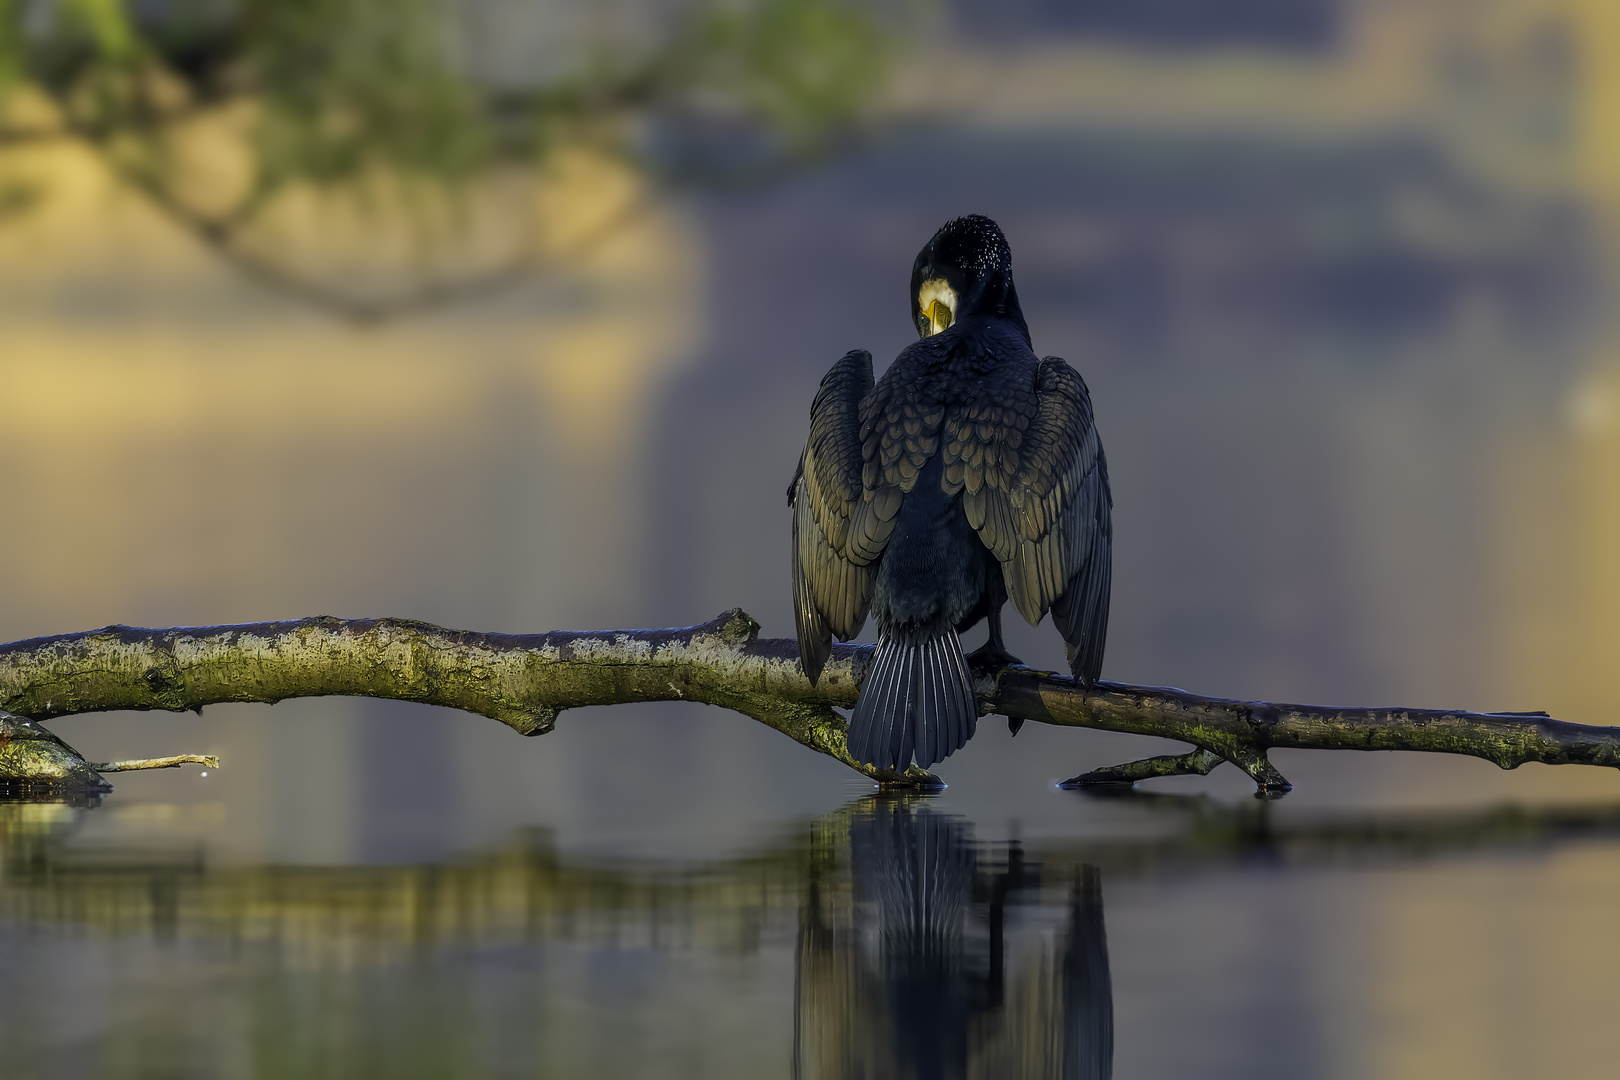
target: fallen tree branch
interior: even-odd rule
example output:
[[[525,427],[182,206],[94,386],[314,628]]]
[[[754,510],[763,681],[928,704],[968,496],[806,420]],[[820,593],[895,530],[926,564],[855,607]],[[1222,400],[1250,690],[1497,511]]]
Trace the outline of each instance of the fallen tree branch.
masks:
[[[401,699],[456,708],[497,719],[527,736],[548,733],[564,709],[652,700],[692,700],[740,711],[888,786],[933,786],[938,779],[913,765],[901,774],[857,762],[848,755],[844,721],[832,707],[852,707],[870,662],[872,646],[838,644],[816,687],[800,673],[794,641],[758,638],[758,623],[739,609],[693,627],[512,635],[456,631],[410,620],[311,618],[298,621],[195,628],[146,629],[121,626],[0,645],[0,707],[27,718],[14,732],[0,727],[0,775],[35,780],[19,747],[66,746],[32,721],[116,709],[188,711],[223,702],[274,702],[292,697],[351,695]],[[1069,784],[1128,783],[1153,776],[1207,772],[1221,761],[1233,762],[1255,780],[1259,794],[1280,794],[1290,787],[1266,757],[1272,747],[1447,752],[1481,757],[1507,769],[1529,761],[1620,767],[1620,730],[1559,722],[1545,715],[1408,709],[1343,709],[1210,698],[1173,689],[1103,682],[1088,694],[1067,677],[1015,666],[977,683],[982,712],[1051,724],[1153,735],[1193,744],[1194,753],[1140,761],[1079,776]],[[77,762],[93,777],[96,766]]]

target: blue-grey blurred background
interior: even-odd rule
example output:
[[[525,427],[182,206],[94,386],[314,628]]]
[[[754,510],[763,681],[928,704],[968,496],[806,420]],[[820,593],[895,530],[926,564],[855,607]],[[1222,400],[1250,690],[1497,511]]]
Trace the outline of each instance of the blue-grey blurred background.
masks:
[[[0,638],[95,628],[384,614],[494,632],[691,624],[740,604],[773,636],[791,636],[784,499],[817,380],[850,347],[889,359],[911,338],[905,288],[914,252],[951,215],[985,213],[1003,226],[1037,352],[1065,356],[1089,382],[1113,477],[1117,562],[1105,678],[1270,700],[1528,710],[1607,725],[1620,636],[1620,335],[1611,315],[1620,196],[1620,9],[1602,0],[964,1],[873,8],[872,83],[800,142],[800,128],[637,105],[522,162],[490,159],[421,230],[397,191],[369,209],[295,182],[225,241],[209,222],[251,182],[253,86],[178,122],[159,166],[87,121],[68,137],[49,135],[77,100],[26,66],[10,70],[11,136],[0,138],[0,390],[5,428]],[[490,720],[399,703],[320,698],[183,715],[85,715],[53,726],[91,759],[216,752],[222,769],[124,776],[102,807],[28,811],[65,865],[173,858],[272,912],[273,948],[199,901],[161,926],[110,885],[10,898],[0,962],[40,986],[42,1017],[1,1022],[5,1052],[42,1075],[68,1060],[116,1075],[784,1075],[797,1059],[793,906],[741,945],[730,904],[682,892],[673,940],[640,908],[543,961],[511,944],[490,959],[447,930],[452,953],[368,951],[378,906],[338,904],[370,874],[429,874],[543,843],[569,866],[750,884],[760,852],[788,850],[866,789],[849,772],[741,716],[696,705],[641,705],[565,713],[553,735],[525,741]],[[1140,855],[1102,870],[1120,1076],[1603,1076],[1620,854],[1612,838],[1421,858],[1228,856]],[[1080,844],[1161,844],[1203,813],[1249,822],[1248,783],[1231,769],[1161,785],[1200,802],[1098,802],[1053,789],[1054,780],[1171,745],[1029,724],[1015,741],[993,721],[938,771],[952,786],[929,805],[986,844],[1016,841],[1057,865]],[[1620,781],[1606,773],[1433,756],[1277,753],[1296,792],[1264,813],[1267,828],[1620,803]],[[681,5],[456,0],[444,25],[461,75],[524,89],[680,33]],[[448,1057],[392,1059],[394,979],[429,1014],[523,994],[561,1041],[524,1042],[464,1024]],[[7,8],[25,45],[102,14],[118,5],[30,2]],[[338,875],[304,922],[285,914],[255,867]],[[1061,663],[1057,634],[1016,624],[1009,644],[1032,665]],[[301,1029],[299,1054],[278,1058],[243,1031]],[[201,994],[210,1018],[182,1025],[169,1012]],[[127,4],[151,19],[187,4]],[[722,924],[718,946],[687,922]]]

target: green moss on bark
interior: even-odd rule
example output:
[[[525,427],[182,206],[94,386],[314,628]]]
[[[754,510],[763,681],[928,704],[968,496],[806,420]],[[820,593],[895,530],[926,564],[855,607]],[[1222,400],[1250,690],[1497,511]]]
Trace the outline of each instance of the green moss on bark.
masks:
[[[497,719],[527,736],[548,733],[565,710],[635,701],[690,700],[737,710],[885,785],[932,786],[938,779],[915,766],[898,775],[856,762],[848,754],[845,722],[833,709],[853,705],[870,661],[870,646],[838,645],[816,686],[801,674],[794,642],[758,638],[758,623],[738,609],[702,624],[683,628],[510,635],[455,631],[411,620],[313,618],[292,622],[156,630],[122,627],[0,645],[0,706],[37,721],[76,713],[117,709],[195,709],[221,702],[273,702],[293,697],[347,695],[392,698],[452,707]],[[1262,793],[1279,793],[1289,786],[1265,756],[1271,747],[1410,750],[1473,754],[1509,769],[1525,761],[1620,766],[1620,741],[1614,729],[1565,724],[1542,715],[1483,714],[1436,710],[1338,709],[1209,698],[1172,689],[1104,683],[1085,693],[1066,677],[1013,667],[979,684],[982,711],[1058,725],[1097,728],[1180,740],[1246,770]],[[1185,755],[1115,768],[1118,780],[1207,769],[1208,756]],[[48,752],[18,758],[14,776],[45,775]]]

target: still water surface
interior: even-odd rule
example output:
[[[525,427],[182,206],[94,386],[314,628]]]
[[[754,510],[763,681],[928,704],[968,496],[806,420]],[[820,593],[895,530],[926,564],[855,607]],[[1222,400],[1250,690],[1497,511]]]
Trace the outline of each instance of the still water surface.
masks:
[[[850,800],[827,813],[769,828],[775,835],[723,857],[674,860],[571,853],[546,827],[515,828],[500,841],[417,862],[323,865],[243,861],[215,848],[229,809],[220,802],[13,803],[1,806],[0,1045],[8,1076],[103,1076],[1278,1077],[1605,1075],[1608,992],[1620,953],[1612,933],[1613,898],[1620,889],[1620,803],[1467,807],[1397,813],[1176,794],[1089,795],[1050,791],[1043,811],[1069,833],[1022,838],[964,815],[955,796],[885,798],[852,790]]]

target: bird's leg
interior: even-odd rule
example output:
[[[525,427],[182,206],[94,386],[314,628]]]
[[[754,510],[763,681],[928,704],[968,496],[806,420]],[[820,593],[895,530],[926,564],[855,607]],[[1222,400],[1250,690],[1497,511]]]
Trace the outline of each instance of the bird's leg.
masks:
[[[1005,648],[1001,625],[1001,610],[1007,598],[1000,565],[987,552],[986,556],[987,570],[985,590],[980,597],[988,628],[987,642],[964,658],[975,680],[987,678],[994,680],[1002,670],[1014,665],[1023,666],[1023,661]],[[1022,719],[1008,718],[1010,734],[1016,735],[1023,723]]]
[[[986,615],[989,631],[988,642],[965,658],[975,676],[993,675],[1009,665],[1022,665],[1023,661],[1006,650],[1002,636],[1001,611],[1007,596],[1000,566],[992,559],[987,558],[986,593]]]
[[[1023,661],[1006,650],[1002,636],[1000,618],[1001,603],[998,598],[993,596],[988,612],[989,637],[986,643],[965,658],[975,677],[993,677],[1008,666],[1022,665]],[[1008,717],[1009,732],[1015,736],[1023,724],[1023,720]]]
[[[1022,665],[1023,661],[1006,650],[1001,629],[1000,604],[992,604],[988,614],[989,636],[987,642],[965,658],[975,676],[993,674],[1010,665]]]

